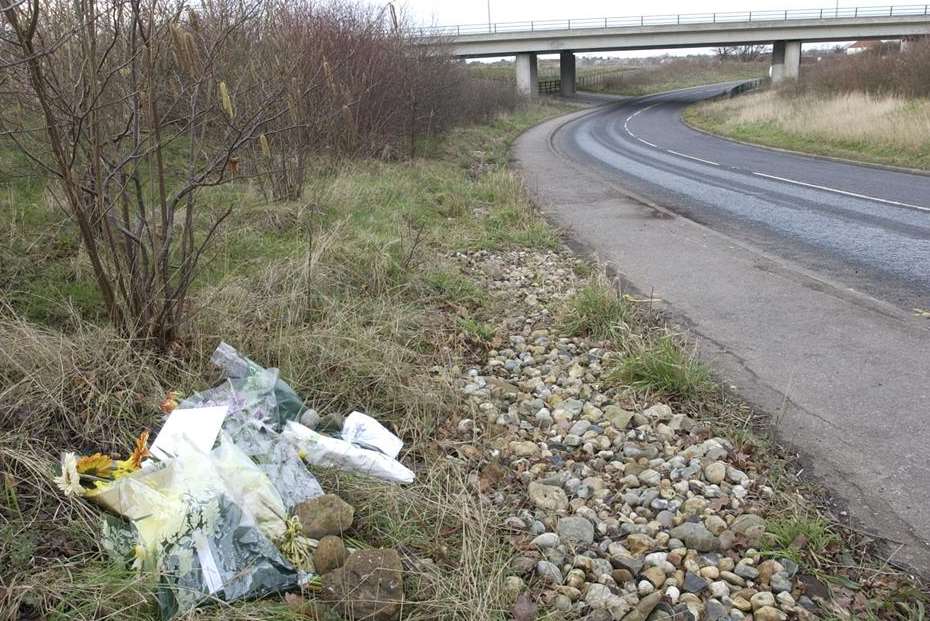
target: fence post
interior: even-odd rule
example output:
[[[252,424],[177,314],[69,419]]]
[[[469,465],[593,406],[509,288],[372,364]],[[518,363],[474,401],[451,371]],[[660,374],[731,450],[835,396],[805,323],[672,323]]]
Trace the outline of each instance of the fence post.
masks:
[[[460,36],[461,34],[460,30],[460,26],[456,26],[457,36]]]
[[[608,18],[605,17],[604,20],[604,27],[605,29],[608,28]]]
[[[784,21],[787,21],[788,19],[788,12],[786,9],[784,12]]]
[[[531,21],[531,32],[534,31],[534,23],[535,22]]]
[[[854,17],[858,17],[858,7],[856,7],[854,13]]]
[[[715,12],[713,13],[712,22],[715,23],[716,23],[716,14]]]
[[[644,16],[641,16],[641,26],[645,25],[644,24]]]
[[[568,30],[571,30],[571,19],[567,20]]]
[[[750,11],[749,14],[749,22],[753,21],[752,20],[752,11]]]

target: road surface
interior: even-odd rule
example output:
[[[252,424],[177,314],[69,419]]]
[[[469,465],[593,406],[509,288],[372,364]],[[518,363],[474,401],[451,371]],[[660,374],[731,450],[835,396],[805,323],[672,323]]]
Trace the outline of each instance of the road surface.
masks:
[[[724,140],[688,128],[679,117],[684,106],[725,90],[720,85],[622,101],[551,120],[525,133],[514,146],[516,159],[541,209],[604,262],[613,264],[630,286],[661,299],[668,313],[698,337],[702,355],[728,384],[771,415],[777,436],[800,453],[806,474],[821,480],[847,505],[855,524],[886,539],[891,560],[930,576],[930,319],[915,317],[914,308],[930,308],[930,177],[783,153]]]

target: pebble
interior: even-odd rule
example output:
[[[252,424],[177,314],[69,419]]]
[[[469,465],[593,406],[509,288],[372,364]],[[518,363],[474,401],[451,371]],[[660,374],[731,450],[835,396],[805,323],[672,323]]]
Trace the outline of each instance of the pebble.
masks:
[[[743,563],[739,563],[735,568],[733,572],[735,575],[745,580],[756,580],[759,576],[759,571],[750,565]]]
[[[561,584],[563,580],[563,577],[558,567],[553,562],[542,560],[536,564],[536,572],[544,581],[556,584]]]
[[[709,464],[704,468],[704,474],[707,481],[712,484],[718,484],[724,481],[726,477],[727,469],[726,465],[723,462],[717,461]]]
[[[707,588],[709,584],[707,580],[696,574],[688,571],[685,575],[684,580],[683,587],[686,592],[693,593],[699,593]]]
[[[716,581],[710,583],[709,587],[709,591],[712,596],[716,598],[721,599],[729,596],[729,588],[726,582],[722,581]]]
[[[775,606],[775,598],[770,591],[761,591],[750,597],[750,602],[754,611],[760,608],[767,607]]]
[[[670,530],[669,535],[674,538],[681,540],[688,547],[696,550],[702,552],[710,551],[718,549],[719,543],[716,537],[702,525],[694,522],[686,522]]]
[[[720,621],[728,618],[728,612],[726,607],[720,602],[714,599],[710,599],[705,602],[704,609],[704,621]]]
[[[483,459],[507,473],[483,492],[493,503],[519,507],[503,524],[525,551],[511,561],[512,580],[505,582],[509,593],[526,592],[523,579],[535,571],[544,590],[537,601],[569,618],[584,617],[592,621],[645,621],[652,615],[706,621],[739,621],[752,612],[754,621],[784,621],[787,612],[803,608],[791,598],[797,566],[773,559],[762,560],[753,548],[761,545],[766,520],[756,513],[774,493],[757,475],[765,465],[729,463],[735,447],[727,439],[710,435],[708,426],[663,402],[642,403],[604,380],[621,355],[592,339],[560,333],[557,309],[584,284],[574,270],[580,261],[558,250],[512,249],[504,251],[471,251],[454,254],[466,273],[481,278],[482,286],[501,300],[508,313],[497,329],[502,338],[487,353],[483,366],[455,371],[462,394],[476,416],[459,421],[455,430],[470,445],[459,453],[467,460]],[[484,421],[504,425],[492,439]]]
[[[792,588],[792,581],[780,573],[772,575],[769,582],[772,592],[777,593],[786,592],[790,592]]]
[[[584,597],[586,603],[591,607],[595,609],[600,609],[605,608],[608,602],[613,595],[607,586],[597,583],[593,583],[589,585]]]
[[[594,540],[594,527],[590,521],[582,517],[573,517],[559,518],[557,530],[559,539],[567,545],[572,546],[579,546],[590,545]]]
[[[564,511],[568,506],[568,499],[565,493],[561,488],[536,482],[532,482],[529,486],[528,494],[531,501],[535,503],[537,507],[554,511]]]
[[[543,549],[550,548],[554,548],[558,546],[560,542],[559,536],[554,533],[543,533],[532,540],[532,545]]]
[[[776,608],[772,606],[763,606],[753,611],[753,621],[784,621],[787,619],[787,615]]]

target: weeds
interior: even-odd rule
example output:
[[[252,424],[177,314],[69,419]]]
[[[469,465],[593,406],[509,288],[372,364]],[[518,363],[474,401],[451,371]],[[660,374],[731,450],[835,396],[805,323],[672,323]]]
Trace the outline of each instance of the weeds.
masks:
[[[799,511],[794,515],[769,521],[767,525],[766,544],[763,549],[763,553],[769,556],[780,558],[789,558],[802,566],[814,569],[822,566],[823,559],[834,555],[840,544],[840,538],[820,515]]]
[[[443,300],[459,306],[473,309],[481,306],[485,303],[486,295],[473,281],[458,273],[444,270],[428,272],[425,276],[425,280],[430,289]]]
[[[634,312],[631,306],[618,291],[611,288],[604,282],[599,279],[589,283],[570,300],[561,322],[561,328],[567,334],[573,336],[584,336],[603,341],[612,341],[622,346],[631,331],[630,324],[633,319]]]
[[[469,317],[464,318],[459,318],[457,322],[458,327],[466,337],[474,341],[483,345],[489,345],[493,340],[496,334],[496,329],[491,325]]]
[[[661,397],[670,397],[682,399],[695,399],[713,388],[710,372],[697,358],[694,352],[689,353],[677,343],[672,335],[664,335],[623,358],[616,369],[609,376],[609,380],[627,385],[639,391]]]

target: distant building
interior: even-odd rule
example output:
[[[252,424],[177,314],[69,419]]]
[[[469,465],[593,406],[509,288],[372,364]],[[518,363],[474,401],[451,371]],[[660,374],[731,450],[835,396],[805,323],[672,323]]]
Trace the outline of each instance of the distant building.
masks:
[[[861,41],[857,41],[847,46],[845,50],[846,55],[853,55],[872,50],[879,50],[882,45],[882,40],[863,40]]]

